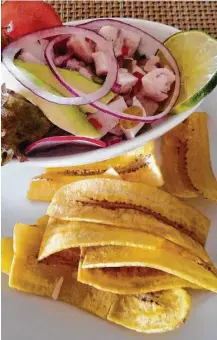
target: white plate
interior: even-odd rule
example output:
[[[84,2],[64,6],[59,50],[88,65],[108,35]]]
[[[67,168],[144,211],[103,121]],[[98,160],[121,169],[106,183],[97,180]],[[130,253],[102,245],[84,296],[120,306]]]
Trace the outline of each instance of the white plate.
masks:
[[[63,339],[67,340],[71,339],[78,340],[90,339],[99,340],[114,340],[147,339],[151,336],[142,335],[109,323],[71,306],[59,302],[55,302],[45,298],[36,297],[14,291],[8,288],[8,277],[3,274],[2,281],[2,338],[5,340],[12,340],[16,339],[23,340],[58,340]],[[37,218],[45,213],[47,204],[29,201],[25,198],[30,179],[34,175],[40,174],[44,169],[25,167],[19,164],[10,164],[2,168],[2,236],[12,235],[13,226],[16,222],[20,222],[32,224]],[[157,340],[181,340],[185,339],[212,340],[216,339],[217,327],[216,319],[217,303],[217,295],[207,292],[198,292],[193,294],[191,313],[185,325],[175,331],[161,335],[152,335],[150,339]],[[216,250],[217,240],[217,206],[203,199],[192,199],[191,202],[201,209],[212,221],[211,228],[207,244],[207,250],[217,266],[217,254]],[[204,102],[200,110],[206,110],[209,114],[209,126],[212,160],[215,173],[217,176],[217,155],[216,151],[217,139],[217,124],[216,105],[217,89]]]
[[[195,292],[192,295],[192,307],[190,315],[185,325],[172,332],[164,334],[146,335],[137,333],[112,324],[66,304],[17,292],[8,288],[8,277],[2,274],[2,339],[7,340],[58,340],[62,339],[67,340],[71,339],[76,340],[94,339],[95,340],[127,340],[134,339],[139,340],[151,338],[153,340],[181,340],[185,339],[210,340],[216,339],[217,329],[216,315],[217,307],[217,295],[207,292]],[[2,168],[2,236],[12,235],[13,227],[16,222],[20,222],[32,224],[39,216],[43,215],[46,211],[47,204],[28,201],[25,197],[31,177],[43,172],[43,168],[24,167],[20,164],[11,163]],[[210,143],[213,169],[217,177],[217,154],[216,150],[217,140],[217,116],[216,112],[217,102],[217,89],[205,99],[200,109],[209,112],[209,123]],[[195,205],[211,219],[212,223],[207,245],[208,252],[217,266],[217,253],[216,249],[217,241],[217,209],[215,205],[203,199],[193,199],[189,202]]]
[[[133,139],[108,147],[104,149],[98,149],[93,151],[85,152],[74,155],[61,156],[53,157],[28,157],[29,161],[23,164],[27,166],[50,167],[67,166],[86,164],[100,161],[114,157],[132,150],[138,147],[143,145],[149,141],[158,138],[188,117],[196,108],[197,106],[181,114],[167,117],[159,122],[152,130],[148,131]],[[130,23],[143,29],[157,38],[161,41],[165,41],[168,37],[177,32],[178,30],[173,27],[154,22],[136,19],[120,19],[126,22]],[[6,83],[11,77],[7,72]],[[15,87],[15,81],[13,80],[10,84],[10,87],[13,83]],[[80,23],[77,20],[76,23]]]

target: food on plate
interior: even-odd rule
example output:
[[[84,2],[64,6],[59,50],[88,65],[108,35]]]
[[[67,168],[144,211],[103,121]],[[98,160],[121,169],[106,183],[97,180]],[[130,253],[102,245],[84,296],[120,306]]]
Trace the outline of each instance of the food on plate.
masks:
[[[148,185],[144,183],[133,183],[125,181],[98,178],[79,181],[63,187],[58,190],[51,203],[48,209],[48,215],[57,218],[68,220],[79,220],[88,221],[90,220],[101,223],[105,223],[108,219],[109,224],[132,227],[136,228],[139,224],[143,229],[148,228],[148,220],[155,224],[162,223],[172,227],[179,231],[181,231],[203,245],[205,244],[210,223],[207,217],[206,217],[196,209],[165,192],[157,188]],[[146,219],[147,223],[143,223]]]
[[[30,101],[41,109],[44,114],[53,124],[74,137],[88,137],[93,138],[94,147],[102,147],[95,139],[101,139],[105,147],[125,140],[134,138],[140,133],[144,133],[155,122],[163,118],[172,111],[182,112],[196,104],[209,92],[216,86],[216,62],[215,53],[217,44],[214,39],[201,32],[193,31],[182,32],[174,35],[162,43],[144,31],[134,26],[115,19],[107,19],[91,20],[84,24],[63,25],[51,6],[40,1],[26,2],[23,10],[19,1],[11,12],[12,1],[6,1],[2,7],[3,51],[3,59],[5,78],[7,88],[25,96]],[[84,147],[85,140],[78,140],[80,147],[73,142],[71,149],[63,146],[69,144],[66,139],[62,138],[62,148],[58,147],[60,141],[53,138],[52,143],[47,143],[39,138],[33,146],[29,143],[23,153],[33,156],[50,156],[56,154],[50,150],[57,150],[56,155],[67,153],[73,154],[91,150]],[[199,61],[196,68],[197,72],[190,68],[192,55],[196,50]],[[46,13],[42,20],[37,20],[40,12]],[[194,38],[198,38],[199,46],[191,43]],[[186,48],[179,52],[184,38]],[[191,73],[195,71],[195,76],[188,78]],[[185,92],[189,94],[186,99]],[[206,53],[203,52],[206,45]]]
[[[101,175],[94,174],[92,179],[81,180],[64,186],[57,190],[47,210],[47,214],[38,219],[33,226],[17,223],[14,229],[13,238],[2,239],[2,249],[3,271],[9,274],[9,286],[21,291],[49,297],[70,303],[115,323],[142,332],[151,333],[171,330],[179,326],[187,317],[190,307],[190,298],[183,288],[202,289],[217,292],[217,271],[203,246],[206,240],[209,224],[209,220],[198,211],[161,190],[143,183],[129,182],[119,179],[120,174],[111,168],[107,172],[108,178],[103,177],[105,167],[109,166],[109,161],[93,165],[90,171],[98,170]],[[66,176],[66,169],[48,169],[47,176]],[[129,165],[135,157],[126,154],[123,163],[116,159],[113,164]],[[81,177],[89,168],[83,167],[68,169],[75,175],[76,171]],[[146,146],[146,151],[152,149],[153,144]]]
[[[31,180],[27,196],[30,199],[34,200],[51,201],[54,194],[61,186],[80,180],[88,178],[103,177],[119,176],[124,180],[135,182],[143,182],[155,186],[162,186],[164,182],[161,172],[156,160],[155,151],[155,144],[153,141],[148,143],[144,146],[126,154],[105,161],[79,166],[64,168],[50,168],[46,169],[46,173],[35,177]],[[107,171],[113,167],[114,172]]]
[[[165,189],[172,194],[181,197],[195,197],[201,195],[212,201],[217,202],[217,181],[213,173],[211,165],[209,146],[209,140],[207,122],[207,114],[204,112],[194,112],[191,116],[178,126],[173,129],[163,136],[162,141],[162,170],[165,181]]]
[[[2,107],[1,116],[1,148],[2,166],[9,161],[15,156],[21,161],[27,160],[23,152],[26,145],[30,143],[34,142],[41,138],[48,133],[52,126],[52,124],[38,107],[34,105],[24,97],[12,91],[8,90],[6,91],[3,87],[2,91],[4,91],[3,95],[4,99]]]
[[[9,272],[9,286],[20,291],[48,297],[68,303],[86,310],[103,318],[128,328],[141,332],[149,333],[170,331],[178,327],[185,321],[190,309],[190,297],[184,289],[175,289],[148,294],[124,296],[102,291],[78,282],[74,276],[72,266],[44,264],[37,261],[37,254],[39,250],[42,234],[40,228],[19,224],[15,226],[14,235],[14,248],[16,249],[13,258]],[[3,255],[3,262],[10,262],[10,254],[5,252]]]
[[[63,210],[62,216],[57,219],[57,223],[52,223],[52,228],[47,228],[44,238],[46,242],[42,242],[45,248],[41,247],[41,252],[44,251],[47,257],[47,247],[49,247],[50,254],[59,250],[58,245],[59,244],[57,235],[55,235],[55,242],[53,242],[53,234],[59,233],[59,227],[63,234],[63,238],[60,234],[60,243],[63,248],[68,246],[65,245],[64,236],[68,226],[75,221],[85,221],[99,224],[100,225],[107,225],[124,228],[124,231],[134,229],[132,230],[142,231],[157,236],[155,239],[158,243],[158,237],[162,237],[164,234],[164,238],[172,242],[185,248],[195,255],[204,260],[207,261],[207,255],[202,246],[197,242],[183,232],[164,222],[162,222],[153,217],[145,213],[140,214],[136,211],[126,208],[112,211],[104,209],[90,208],[83,206],[82,210],[88,210],[88,218],[80,214],[76,208],[75,209],[71,203],[72,209],[74,208],[73,219],[66,211],[65,215]],[[53,201],[48,213],[53,218],[55,218],[55,213],[53,213]],[[61,202],[57,199],[55,203],[55,207],[61,207]],[[122,218],[117,216],[118,211],[118,215],[122,214]],[[65,222],[61,221],[61,218],[65,219]],[[73,221],[69,221],[67,225],[68,219]],[[68,241],[66,238],[66,245]],[[123,201],[127,199],[122,199]],[[119,233],[121,233],[120,229]]]

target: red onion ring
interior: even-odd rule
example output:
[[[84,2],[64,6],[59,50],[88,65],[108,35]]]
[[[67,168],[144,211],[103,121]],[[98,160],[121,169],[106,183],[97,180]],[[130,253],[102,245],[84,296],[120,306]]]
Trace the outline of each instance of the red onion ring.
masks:
[[[62,26],[43,30],[29,34],[12,43],[3,50],[2,56],[2,60],[8,70],[22,85],[38,96],[48,101],[62,105],[83,105],[98,100],[109,92],[116,81],[118,68],[116,59],[115,58],[112,43],[108,43],[103,37],[90,30],[78,27],[66,26]],[[47,91],[41,89],[25,76],[13,63],[14,56],[21,50],[24,44],[45,38],[61,35],[68,35],[70,34],[77,34],[89,38],[97,44],[100,44],[100,48],[104,49],[109,60],[110,67],[110,71],[103,86],[94,93],[88,95],[79,92],[70,86],[70,92],[77,97],[71,98],[57,96]],[[69,89],[69,85],[64,80],[59,78],[60,76],[48,53],[47,56],[53,72],[62,84]],[[50,47],[52,46],[52,41]]]
[[[105,96],[111,89],[111,84],[115,84],[117,79],[118,67],[116,59],[114,53],[112,43],[106,44],[105,45],[106,39],[103,45],[100,45],[100,49],[105,51],[106,56],[111,56],[108,59],[108,68],[110,71],[107,75],[106,79],[103,85],[98,90],[93,93],[87,95],[71,87],[64,79],[58,71],[52,57],[53,47],[58,43],[70,36],[65,37],[67,36],[61,37],[60,36],[53,39],[47,46],[45,50],[45,58],[53,74],[57,79],[69,92],[75,96],[79,95],[82,99],[82,96],[86,98],[88,104],[95,102]],[[81,103],[76,105],[83,105]],[[104,50],[104,46],[107,47]]]
[[[97,102],[98,103],[91,104],[93,107],[103,112],[114,116],[120,119],[130,120],[135,121],[148,123],[152,123],[161,119],[167,115],[170,111],[174,105],[179,96],[181,83],[180,78],[180,73],[176,61],[169,50],[157,39],[141,29],[134,26],[130,24],[119,21],[115,19],[96,19],[90,21],[86,23],[77,25],[77,27],[81,27],[93,30],[99,30],[103,26],[108,25],[112,25],[120,29],[127,29],[132,31],[144,38],[144,37],[148,40],[149,44],[155,44],[157,49],[161,51],[169,62],[174,72],[176,78],[174,90],[170,100],[166,108],[162,112],[158,114],[153,116],[143,117],[136,117],[132,115],[128,115],[114,110],[110,110],[105,104]]]
[[[39,140],[26,147],[24,151],[25,154],[28,154],[33,151],[38,151],[45,148],[54,147],[59,146],[65,144],[76,144],[89,145],[98,147],[102,148],[106,147],[106,143],[100,140],[98,140],[86,137],[68,136],[54,136],[52,137],[47,137]]]

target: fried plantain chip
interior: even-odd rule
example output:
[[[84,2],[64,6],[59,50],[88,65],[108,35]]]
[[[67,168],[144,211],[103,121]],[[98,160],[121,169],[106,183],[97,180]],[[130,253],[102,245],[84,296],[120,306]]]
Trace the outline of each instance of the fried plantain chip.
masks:
[[[149,186],[143,183],[134,183],[113,179],[90,179],[79,181],[63,187],[58,190],[48,208],[47,213],[49,216],[65,220],[82,220],[119,225],[130,224],[137,228],[136,223],[142,224],[135,219],[139,216],[138,221],[151,215],[153,224],[155,220],[171,226],[191,237],[204,246],[211,221],[196,209],[165,192],[157,188]]]
[[[42,230],[46,230],[45,229],[48,223],[49,217],[48,215],[45,215],[37,219],[35,223],[37,227],[41,228]]]
[[[113,322],[137,331],[139,332],[152,333],[157,333],[174,329],[175,323],[178,327],[177,321],[179,320],[179,325],[183,324],[186,321],[184,316],[190,305],[190,300],[184,289],[174,289],[155,293],[142,295],[138,297],[125,295],[116,300],[116,304],[113,304],[107,316],[107,319]],[[177,313],[177,306],[179,310]]]
[[[122,179],[127,181],[134,182],[140,182],[145,183],[149,185],[159,187],[163,185],[164,184],[164,180],[160,169],[157,162],[156,158],[154,154],[150,154],[146,159],[144,167],[144,163],[142,163],[140,168],[135,168],[135,171],[132,167],[131,171],[130,171],[120,174]]]
[[[186,198],[199,196],[201,194],[206,198],[217,203],[217,181],[214,175],[211,165],[209,146],[209,140],[207,122],[207,114],[204,112],[195,112],[181,124],[170,131],[162,138],[162,154],[163,158],[162,171],[165,181],[165,187],[167,191],[174,195]]]
[[[122,179],[135,182],[143,182],[155,186],[162,186],[164,182],[161,172],[156,160],[155,153],[155,142],[151,141],[143,146],[128,153],[111,159],[100,162],[79,166],[66,168],[47,168],[45,173],[51,174],[56,173],[64,175],[98,175],[104,173],[107,169],[111,167],[115,169],[120,175]]]
[[[158,291],[177,288],[191,288],[196,289],[201,288],[185,280],[178,277],[156,269],[143,267],[132,267],[110,268],[105,268],[83,269],[82,266],[82,259],[79,266],[77,279],[81,282],[102,290],[108,291],[119,294],[138,294]]]
[[[72,248],[94,246],[117,245],[134,246],[149,249],[161,249],[159,248],[174,250],[182,248],[161,236],[160,237],[155,235],[138,229],[128,228],[121,228],[114,226],[105,225],[97,223],[91,223],[75,221],[67,221],[50,218],[43,237],[40,249],[39,258],[40,261],[55,253]],[[191,245],[185,247],[190,253],[205,262],[210,263],[209,257],[205,250],[202,247],[192,240]]]
[[[183,249],[172,251],[169,249],[161,249],[157,250],[132,247],[114,246],[106,246],[102,247],[89,247],[82,250],[82,256],[83,260],[82,264],[82,268],[94,268],[117,267],[147,267],[163,271],[181,278],[203,288],[217,293],[217,276],[213,273],[211,268],[206,264],[193,256],[188,256],[190,254]]]
[[[77,167],[61,168],[50,168],[46,169],[46,174],[42,174],[33,178],[30,183],[29,189],[27,193],[27,198],[31,200],[51,201],[56,191],[65,184],[69,184],[83,179],[100,177],[107,178],[113,178],[114,174],[110,173],[108,170],[113,167],[118,177],[118,172],[123,180],[135,182],[143,182],[153,186],[162,186],[164,182],[161,172],[156,160],[155,153],[155,147],[154,142],[148,142],[145,146],[135,150],[125,155],[120,156],[110,160]]]
[[[169,331],[179,327],[185,321],[190,309],[190,296],[182,289],[176,289],[139,296],[127,296],[117,295],[109,292],[101,291],[87,285],[78,282],[70,277],[70,267],[62,266],[48,266],[37,262],[37,251],[39,251],[41,234],[40,228],[35,228],[19,224],[15,226],[14,236],[14,240],[16,251],[14,255],[9,281],[12,288],[25,292],[43,296],[52,297],[56,285],[60,282],[59,277],[63,278],[59,293],[57,297],[60,300],[81,308],[86,310],[103,318],[128,328],[141,332],[149,333]],[[4,260],[8,261],[8,253],[4,253]],[[25,246],[24,243],[32,244],[32,247]]]
[[[14,255],[13,248],[13,238],[11,237],[1,238],[1,269],[3,273],[9,274],[10,272],[11,265],[13,258],[13,253]]]
[[[33,177],[30,183],[29,189],[27,193],[27,198],[31,200],[48,201],[49,203],[52,199],[56,191],[61,187],[67,184],[68,184],[88,178],[96,178],[100,177],[105,178],[114,178],[115,174],[109,169],[101,175],[92,175],[88,176],[80,175],[66,175],[58,173],[49,173],[38,175],[40,176]],[[116,177],[119,177],[118,173],[117,175],[116,173]]]
[[[207,122],[207,114],[204,112],[195,112],[188,118],[187,123],[187,154],[186,152],[187,170],[188,174],[194,188],[206,198],[214,202],[217,202],[217,181],[213,172],[211,165],[209,146],[209,140]]]
[[[180,197],[186,198],[197,197],[198,193],[193,187],[189,179],[186,169],[186,142],[187,141],[183,142],[183,136],[180,132],[185,133],[186,129],[186,124],[182,123],[167,133],[162,137],[162,143],[161,147],[162,155],[162,165],[161,167],[165,182],[164,188],[171,194]],[[182,129],[182,131],[179,130]]]
[[[45,173],[59,173],[67,175],[94,175],[101,174],[111,167],[115,169],[119,173],[125,172],[125,170],[130,168],[130,166],[135,166],[136,161],[140,161],[148,156],[153,153],[154,149],[154,141],[151,141],[143,146],[125,154],[120,156],[99,162],[78,166],[69,167],[63,168],[65,167],[47,168]]]

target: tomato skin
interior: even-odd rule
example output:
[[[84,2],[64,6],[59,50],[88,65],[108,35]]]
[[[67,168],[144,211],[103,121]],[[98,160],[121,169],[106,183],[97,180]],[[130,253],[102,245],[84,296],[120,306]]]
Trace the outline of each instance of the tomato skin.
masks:
[[[62,23],[59,17],[53,8],[48,4],[42,1],[18,1],[20,0],[13,1],[7,0],[1,7],[1,15],[2,13],[1,22],[1,27],[4,29],[10,25],[12,29],[5,30],[8,36],[13,39],[17,39],[29,33],[44,29],[62,25]]]

